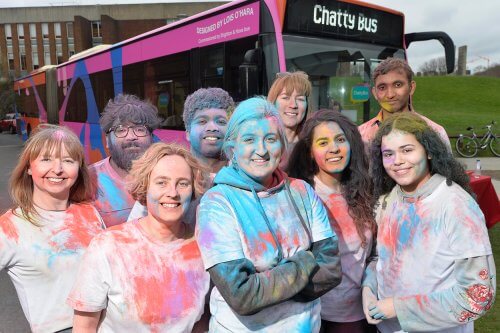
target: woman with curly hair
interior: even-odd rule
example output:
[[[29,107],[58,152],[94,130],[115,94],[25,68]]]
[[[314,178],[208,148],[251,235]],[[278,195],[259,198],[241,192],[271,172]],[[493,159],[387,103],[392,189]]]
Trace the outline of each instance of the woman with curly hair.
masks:
[[[373,332],[375,327],[369,327],[364,317],[361,299],[361,283],[366,263],[372,247],[372,239],[375,229],[375,224],[372,213],[374,204],[372,192],[372,184],[368,172],[368,161],[364,151],[363,142],[355,124],[337,111],[322,109],[313,114],[305,123],[289,161],[289,176],[304,179],[313,187],[327,208],[331,225],[338,236],[343,278],[341,284],[321,297],[322,328],[325,333],[336,332]]]
[[[368,266],[363,287],[363,303],[367,321],[376,323],[380,332],[420,331],[443,332],[474,332],[473,321],[481,316],[491,307],[496,290],[495,265],[483,215],[471,194],[463,167],[453,157],[440,137],[417,115],[406,112],[392,117],[382,124],[371,146],[372,170],[376,194],[379,200],[376,212],[376,221],[378,226],[377,243],[378,256]]]
[[[193,226],[185,221],[184,216],[192,200],[204,193],[203,181],[197,177],[205,171],[200,163],[184,148],[178,145],[159,142],[150,146],[140,158],[134,161],[130,173],[130,192],[133,197],[147,207],[147,216],[125,223],[110,228],[93,239],[84,257],[76,283],[68,298],[68,304],[75,309],[74,332],[204,332],[208,327],[208,311],[203,317],[205,298],[209,289],[209,275],[204,270],[200,252],[193,234]]]

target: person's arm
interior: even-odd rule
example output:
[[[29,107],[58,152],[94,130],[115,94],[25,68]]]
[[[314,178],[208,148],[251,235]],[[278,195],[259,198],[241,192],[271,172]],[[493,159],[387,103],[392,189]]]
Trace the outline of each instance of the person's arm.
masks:
[[[97,330],[99,323],[102,311],[96,312],[86,312],[74,310],[74,314],[73,323],[73,327],[72,332],[77,333],[93,333],[97,332]]]
[[[481,317],[489,310],[494,300],[496,291],[496,273],[494,261],[492,255],[456,260],[454,270],[455,283],[449,288],[425,294],[384,299],[379,301],[376,306],[370,311],[373,317],[380,319],[388,319],[396,317],[404,331],[437,331],[463,324]]]
[[[293,298],[295,301],[308,302],[313,300],[323,295],[341,283],[342,273],[337,238],[335,236],[313,243],[311,250],[316,260],[318,267],[312,274],[307,285]]]
[[[239,259],[218,264],[208,269],[210,275],[213,282],[222,296],[233,310],[240,315],[249,315],[254,314],[267,307],[280,303],[289,299],[295,295],[300,291],[308,284],[311,273],[317,268],[317,264],[313,254],[309,251],[299,251],[294,255],[281,261],[278,265],[266,271],[258,273],[250,260],[246,259]]]
[[[376,242],[372,246],[372,250],[370,255],[367,260],[367,265],[364,272],[362,283],[362,299],[363,311],[366,319],[369,324],[375,325],[381,322],[381,320],[373,318],[370,314],[370,310],[375,306],[378,300],[376,295],[377,295],[378,286],[376,274],[376,265],[378,260],[378,256],[376,248]]]

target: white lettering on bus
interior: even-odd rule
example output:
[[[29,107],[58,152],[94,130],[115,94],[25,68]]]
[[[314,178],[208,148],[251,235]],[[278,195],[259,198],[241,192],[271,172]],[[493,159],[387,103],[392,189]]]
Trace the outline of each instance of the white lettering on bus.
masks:
[[[356,22],[357,20],[357,30],[360,31],[364,30],[368,32],[377,33],[378,24],[377,19],[370,18],[366,17],[362,14],[358,16],[351,14],[346,11],[339,10],[337,11],[333,10],[329,10],[326,6],[315,5],[313,9],[313,22],[317,24],[325,25],[335,27],[346,28],[352,30],[356,29]]]

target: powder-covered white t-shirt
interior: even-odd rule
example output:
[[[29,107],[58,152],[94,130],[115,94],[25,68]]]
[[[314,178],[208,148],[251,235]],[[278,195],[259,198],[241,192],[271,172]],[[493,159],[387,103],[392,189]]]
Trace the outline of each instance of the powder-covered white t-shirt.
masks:
[[[335,322],[352,322],[361,320],[365,318],[362,306],[361,291],[361,284],[366,264],[367,259],[371,252],[372,242],[372,234],[370,230],[365,230],[366,242],[365,247],[362,247],[362,243],[353,220],[349,214],[347,202],[341,193],[336,192],[321,182],[320,178],[314,177],[315,191],[322,200],[329,214],[330,219],[330,223],[338,238],[339,250],[341,258],[342,274],[342,279],[340,284],[321,297],[321,317],[325,320]]]
[[[198,246],[194,238],[176,240],[171,242],[163,242],[149,237],[139,224],[138,219],[111,228],[102,233],[92,241],[85,256],[75,285],[68,298],[68,304],[76,310],[90,312],[106,311],[98,332],[191,332],[194,325],[200,318],[204,311],[205,299],[209,289],[209,275],[204,269]]]
[[[0,269],[6,269],[13,283],[18,295],[21,306],[33,332],[38,333],[53,332],[72,327],[73,309],[66,304],[66,299],[76,279],[77,271],[83,255],[92,238],[103,230],[104,224],[96,209],[91,204],[71,204],[66,211],[48,211],[37,209],[41,217],[37,219],[39,227],[9,211],[0,217]],[[16,212],[21,214],[19,207]]]

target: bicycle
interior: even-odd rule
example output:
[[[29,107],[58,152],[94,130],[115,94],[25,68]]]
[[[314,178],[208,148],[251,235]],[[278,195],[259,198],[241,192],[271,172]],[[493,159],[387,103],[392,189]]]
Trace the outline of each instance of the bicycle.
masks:
[[[486,149],[489,145],[490,150],[495,156],[500,157],[500,137],[492,132],[492,126],[497,123],[493,120],[491,123],[483,128],[488,130],[480,140],[474,131],[473,127],[468,127],[467,130],[472,132],[472,136],[460,134],[456,142],[456,149],[459,154],[464,157],[474,157],[478,152],[478,147],[482,150]]]

